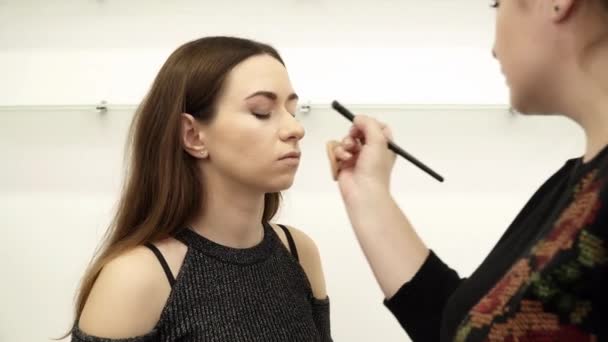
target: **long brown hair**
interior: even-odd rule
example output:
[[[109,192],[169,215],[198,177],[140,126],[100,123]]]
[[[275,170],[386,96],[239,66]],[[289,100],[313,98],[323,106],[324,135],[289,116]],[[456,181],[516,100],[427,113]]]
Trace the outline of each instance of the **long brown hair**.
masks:
[[[204,202],[201,190],[203,186],[196,160],[184,151],[180,137],[181,127],[180,118],[182,113],[189,113],[202,122],[210,122],[215,114],[215,103],[229,72],[238,64],[250,57],[262,54],[269,55],[284,63],[277,51],[270,46],[246,39],[227,37],[207,37],[184,44],[172,53],[159,72],[148,93],[136,112],[131,125],[126,153],[127,173],[117,210],[100,248],[83,277],[75,304],[75,318],[79,318],[92,288],[101,270],[109,261],[128,250],[147,242],[167,238],[186,225]],[[276,214],[280,203],[280,193],[266,193],[263,220],[268,221]]]

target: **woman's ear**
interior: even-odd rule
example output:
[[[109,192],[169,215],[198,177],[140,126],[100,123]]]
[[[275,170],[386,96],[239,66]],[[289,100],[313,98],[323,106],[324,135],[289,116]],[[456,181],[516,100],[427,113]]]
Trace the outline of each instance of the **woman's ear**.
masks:
[[[578,0],[551,0],[551,8],[549,9],[551,17],[554,23],[561,22],[566,19],[571,15],[575,5],[576,5]]]
[[[185,113],[181,113],[181,133],[182,143],[185,151],[193,157],[197,159],[207,159],[209,154],[205,143],[205,136],[201,125],[191,114]]]

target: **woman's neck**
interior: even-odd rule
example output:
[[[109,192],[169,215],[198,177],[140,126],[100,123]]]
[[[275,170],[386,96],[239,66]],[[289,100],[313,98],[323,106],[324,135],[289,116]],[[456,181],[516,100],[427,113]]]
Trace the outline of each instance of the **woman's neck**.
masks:
[[[205,182],[205,193],[203,206],[196,217],[190,222],[191,228],[201,235],[219,244],[234,248],[247,248],[255,246],[263,239],[264,231],[262,222],[264,206],[264,194],[256,191],[243,191],[244,186],[237,184],[229,184],[216,180]]]

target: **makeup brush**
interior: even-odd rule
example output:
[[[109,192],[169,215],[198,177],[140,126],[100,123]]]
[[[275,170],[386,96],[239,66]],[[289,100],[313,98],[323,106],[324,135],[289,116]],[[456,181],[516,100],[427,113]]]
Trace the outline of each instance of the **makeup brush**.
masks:
[[[389,140],[388,143],[388,148],[392,151],[409,161],[428,174],[440,182],[444,181],[443,177],[421,162],[393,142]],[[353,122],[355,117],[350,111],[343,106],[337,101],[332,101],[332,108],[343,116],[350,121]],[[335,143],[330,146],[328,144],[328,153],[330,148],[335,147]],[[332,170],[334,170],[334,174],[336,174],[335,170],[336,166],[332,164]]]

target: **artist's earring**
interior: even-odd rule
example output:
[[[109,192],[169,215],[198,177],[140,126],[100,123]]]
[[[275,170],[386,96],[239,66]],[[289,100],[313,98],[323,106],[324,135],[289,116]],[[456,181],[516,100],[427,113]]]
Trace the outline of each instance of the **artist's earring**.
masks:
[[[207,151],[205,150],[201,150],[200,153],[201,157],[206,158],[207,156]]]

